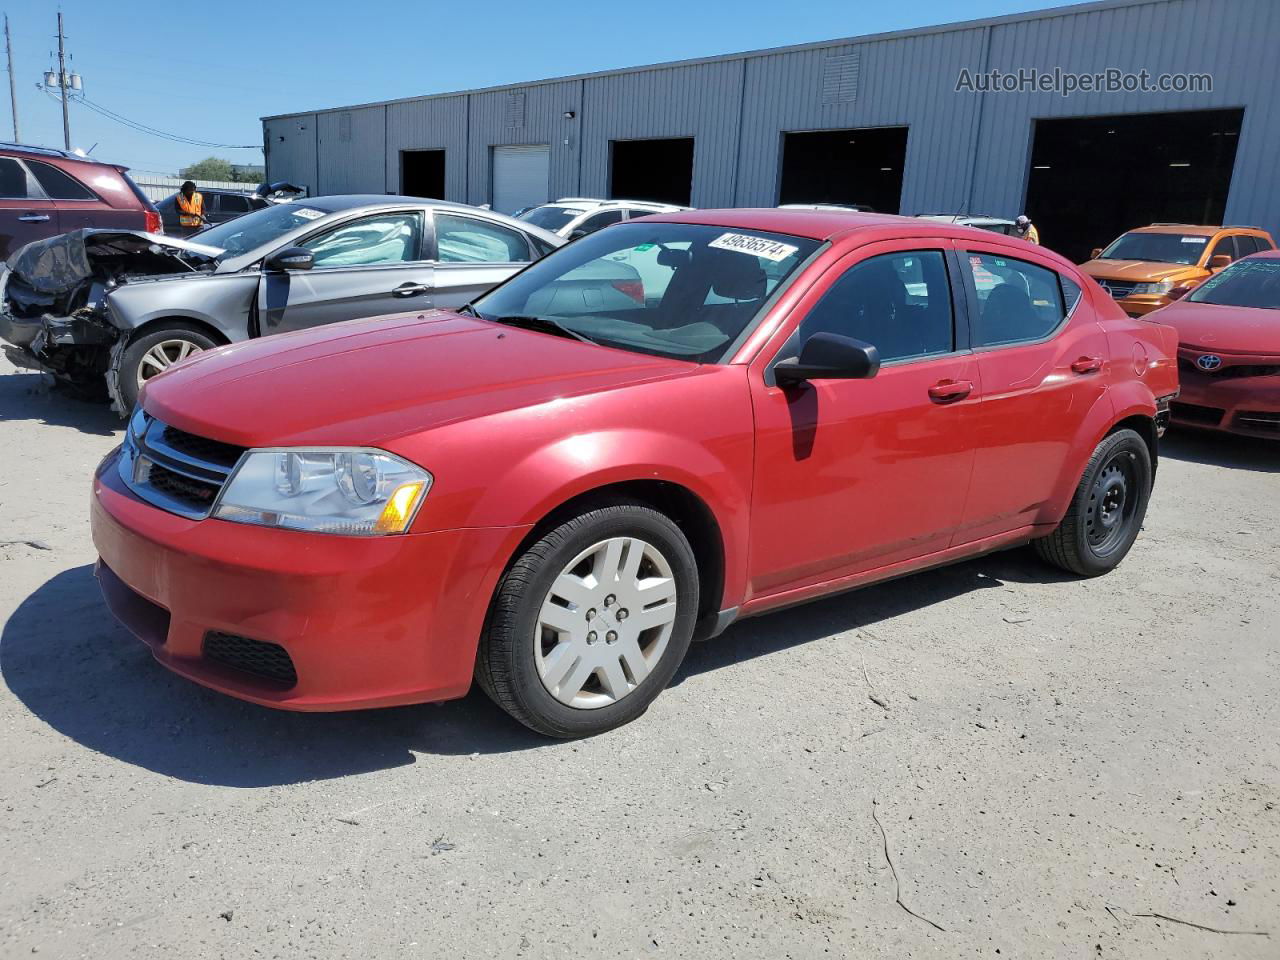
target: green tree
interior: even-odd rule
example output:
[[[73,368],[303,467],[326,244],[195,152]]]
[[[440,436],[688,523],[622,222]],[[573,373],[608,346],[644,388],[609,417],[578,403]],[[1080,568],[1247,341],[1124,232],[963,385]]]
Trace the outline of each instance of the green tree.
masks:
[[[193,180],[230,181],[234,179],[231,161],[211,156],[178,171],[180,177]]]

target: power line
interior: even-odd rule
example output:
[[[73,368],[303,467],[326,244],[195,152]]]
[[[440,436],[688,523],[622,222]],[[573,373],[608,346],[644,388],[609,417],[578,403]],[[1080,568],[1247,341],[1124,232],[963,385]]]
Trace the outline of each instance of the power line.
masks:
[[[81,95],[75,100],[100,115],[133,129],[138,132],[180,143],[213,148],[238,149],[261,149],[261,144],[248,145],[221,143],[191,138],[158,129],[123,116]]]

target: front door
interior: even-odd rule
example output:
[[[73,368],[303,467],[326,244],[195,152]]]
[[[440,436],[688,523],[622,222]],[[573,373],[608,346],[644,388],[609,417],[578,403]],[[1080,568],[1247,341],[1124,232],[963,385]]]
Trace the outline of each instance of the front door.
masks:
[[[259,291],[259,325],[262,336],[346,320],[432,308],[433,266],[423,259],[423,214],[419,211],[396,211],[349,220],[304,240],[300,245],[311,250],[315,258],[312,270],[262,273]]]
[[[981,539],[1047,520],[1041,510],[1059,487],[1073,451],[1078,450],[1080,430],[1096,404],[1107,403],[1105,363],[1110,362],[1106,336],[1076,281],[1059,273],[1048,259],[1036,263],[1034,252],[1014,259],[1000,246],[966,242],[958,252],[968,290],[973,345],[984,389],[975,417],[976,458],[972,485],[957,543]]]
[[[975,456],[969,429],[981,392],[976,360],[967,350],[963,297],[959,298],[958,265],[946,242],[913,240],[869,244],[832,267],[798,305],[799,326],[751,378],[757,437],[749,594],[759,597],[817,584],[946,549],[960,521]],[[864,380],[822,380],[785,388],[774,385],[768,371],[773,363],[797,354],[803,341],[816,332],[833,332],[876,345],[883,363],[877,376]]]

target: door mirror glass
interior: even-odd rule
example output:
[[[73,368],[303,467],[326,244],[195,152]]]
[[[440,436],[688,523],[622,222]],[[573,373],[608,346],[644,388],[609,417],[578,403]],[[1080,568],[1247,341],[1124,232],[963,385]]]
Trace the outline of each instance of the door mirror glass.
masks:
[[[264,260],[263,269],[269,272],[282,272],[300,270],[310,270],[314,265],[314,256],[311,250],[297,246],[290,246],[277,251],[270,255]]]
[[[774,368],[775,377],[780,384],[793,384],[808,380],[831,379],[867,379],[876,376],[880,366],[880,358],[876,347],[863,341],[828,332],[818,332],[805,341],[798,356],[778,363]]]
[[[1216,254],[1210,258],[1209,268],[1212,270],[1219,270],[1228,266],[1233,262],[1231,256],[1227,254]]]

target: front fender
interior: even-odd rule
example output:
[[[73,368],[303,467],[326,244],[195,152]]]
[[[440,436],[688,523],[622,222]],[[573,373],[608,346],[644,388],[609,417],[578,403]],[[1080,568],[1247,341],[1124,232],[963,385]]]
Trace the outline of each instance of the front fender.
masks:
[[[215,330],[230,342],[245,341],[249,336],[249,316],[257,289],[257,275],[231,274],[126,283],[113,290],[106,298],[112,324],[128,333],[160,320],[188,319]]]

